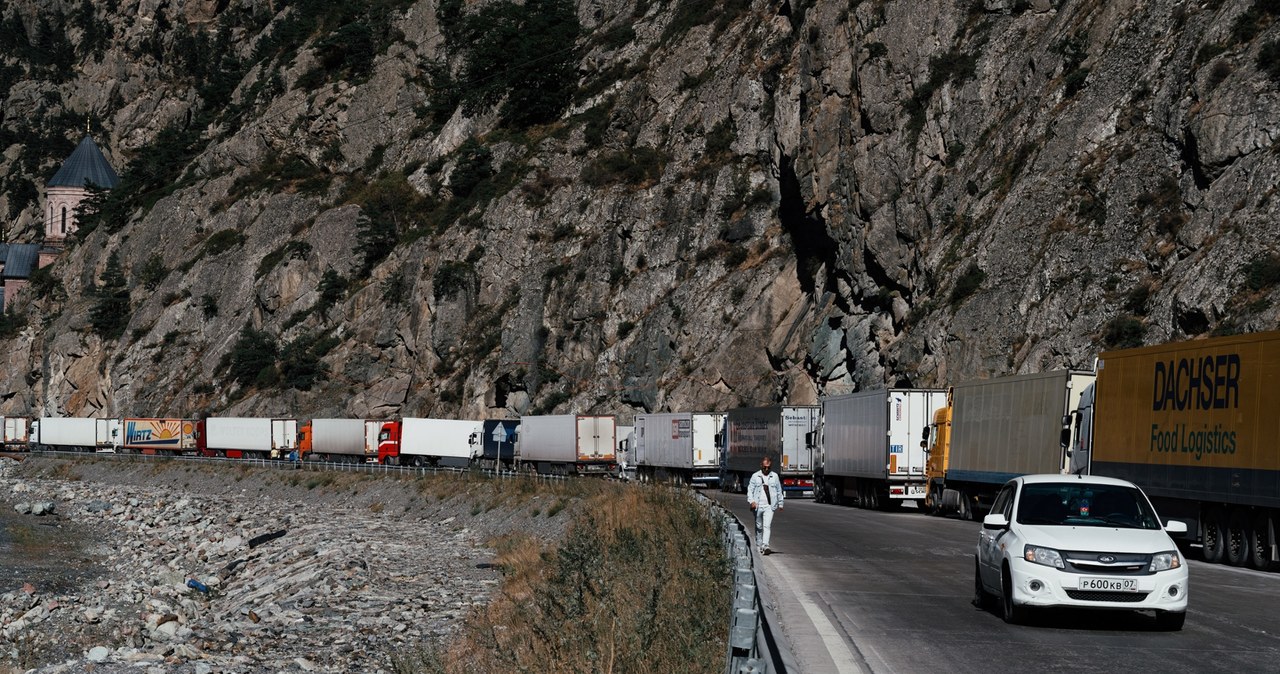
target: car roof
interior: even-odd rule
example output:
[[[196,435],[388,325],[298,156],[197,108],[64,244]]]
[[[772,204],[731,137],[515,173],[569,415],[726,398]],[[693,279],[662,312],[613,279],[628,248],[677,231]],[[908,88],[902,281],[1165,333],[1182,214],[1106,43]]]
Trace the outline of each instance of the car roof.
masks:
[[[1130,487],[1136,487],[1133,483],[1123,480],[1108,477],[1085,475],[1042,474],[1036,475],[1026,475],[1017,477],[1013,480],[1026,484],[1063,483],[1107,485]]]

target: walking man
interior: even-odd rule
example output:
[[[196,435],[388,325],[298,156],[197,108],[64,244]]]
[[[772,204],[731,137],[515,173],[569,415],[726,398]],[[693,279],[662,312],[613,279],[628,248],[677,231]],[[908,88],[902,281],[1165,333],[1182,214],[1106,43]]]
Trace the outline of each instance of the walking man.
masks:
[[[761,460],[761,469],[752,475],[747,491],[748,501],[755,514],[755,531],[757,548],[760,553],[766,555],[772,553],[769,546],[771,525],[775,510],[782,510],[784,497],[780,478],[771,470],[772,460],[767,456]]]

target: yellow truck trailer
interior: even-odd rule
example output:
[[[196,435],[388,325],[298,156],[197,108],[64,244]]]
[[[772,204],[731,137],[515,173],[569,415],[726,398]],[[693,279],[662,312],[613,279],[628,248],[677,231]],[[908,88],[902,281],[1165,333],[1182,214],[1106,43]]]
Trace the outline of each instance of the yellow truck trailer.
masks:
[[[1168,344],[1103,353],[1098,360],[1096,383],[1081,396],[1071,471],[1131,480],[1147,491],[1163,517],[1188,521],[1191,541],[1202,545],[1205,560],[1267,569],[1279,562],[1276,525],[1280,511],[1280,353],[1280,331]]]

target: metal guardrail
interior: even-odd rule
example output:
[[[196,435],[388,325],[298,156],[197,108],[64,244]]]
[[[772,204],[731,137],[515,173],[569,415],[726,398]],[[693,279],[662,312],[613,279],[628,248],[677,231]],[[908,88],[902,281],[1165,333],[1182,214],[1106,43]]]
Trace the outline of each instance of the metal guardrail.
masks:
[[[723,525],[723,538],[726,554],[732,564],[733,584],[733,597],[730,612],[730,630],[725,669],[726,674],[785,674],[787,657],[776,641],[770,617],[762,599],[754,568],[754,558],[744,525],[731,513],[717,502],[695,491],[694,496],[710,511],[718,513]]]
[[[178,462],[223,463],[236,466],[252,466],[278,470],[297,470],[319,472],[327,471],[378,474],[396,474],[410,476],[422,476],[446,473],[481,475],[500,479],[529,478],[546,481],[564,481],[574,476],[544,474],[528,471],[485,469],[473,467],[425,466],[416,467],[391,465],[376,463],[352,463],[302,460],[292,461],[285,459],[239,458],[105,452],[84,452],[53,450],[34,450],[22,453],[34,456],[50,456],[74,458],[91,457],[95,459],[128,462],[137,461],[141,462],[170,461]]]

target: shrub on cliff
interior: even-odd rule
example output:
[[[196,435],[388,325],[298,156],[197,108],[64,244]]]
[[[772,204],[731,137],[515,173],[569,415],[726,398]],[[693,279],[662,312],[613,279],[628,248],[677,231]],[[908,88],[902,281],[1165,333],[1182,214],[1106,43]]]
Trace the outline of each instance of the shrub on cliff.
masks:
[[[122,335],[131,317],[129,292],[117,253],[113,252],[110,256],[103,274],[101,284],[91,289],[96,300],[90,311],[90,323],[94,332],[104,339],[117,339]]]

